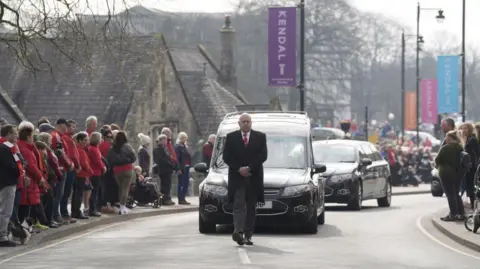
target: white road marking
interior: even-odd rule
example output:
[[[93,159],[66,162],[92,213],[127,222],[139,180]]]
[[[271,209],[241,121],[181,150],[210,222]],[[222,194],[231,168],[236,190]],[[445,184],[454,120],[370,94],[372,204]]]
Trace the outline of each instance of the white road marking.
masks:
[[[34,249],[23,253],[21,253],[6,259],[0,261],[0,265],[8,262],[12,260],[29,254],[34,253],[54,247],[74,240],[83,238],[91,234],[122,224],[122,222],[118,223],[117,223],[102,227],[103,228],[96,229],[70,238],[50,244],[47,245],[43,247]]]
[[[238,255],[243,265],[244,264],[251,264],[251,262],[247,252],[245,248],[239,247],[238,249],[237,247]]]
[[[480,260],[480,257],[464,252],[442,242],[431,234],[424,228],[422,224],[422,219],[426,216],[421,216],[417,218],[416,225],[417,227],[420,231],[422,233],[431,240],[436,243],[452,251],[465,256],[478,260]]]

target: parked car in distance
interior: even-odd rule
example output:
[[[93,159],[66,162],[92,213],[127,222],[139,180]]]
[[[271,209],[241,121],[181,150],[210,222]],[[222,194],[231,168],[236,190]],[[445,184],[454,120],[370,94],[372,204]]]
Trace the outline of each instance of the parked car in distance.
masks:
[[[326,165],[327,171],[322,174],[322,178],[325,186],[325,202],[345,204],[351,209],[356,210],[361,210],[363,201],[369,199],[377,199],[378,206],[383,207],[390,207],[392,193],[391,176],[389,166],[373,144],[365,141],[347,140],[329,140],[325,141],[314,141],[313,146],[314,158],[316,163],[321,163]]]

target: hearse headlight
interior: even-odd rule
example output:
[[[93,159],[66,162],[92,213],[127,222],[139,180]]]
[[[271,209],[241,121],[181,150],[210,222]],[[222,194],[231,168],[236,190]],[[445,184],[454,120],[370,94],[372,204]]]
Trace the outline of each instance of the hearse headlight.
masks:
[[[212,195],[217,196],[227,196],[228,192],[228,189],[224,186],[210,184],[206,183],[208,184],[204,184],[202,191],[203,193]]]
[[[303,185],[298,185],[286,187],[283,192],[282,195],[283,196],[293,196],[300,195],[307,192],[311,192],[314,185],[310,184],[301,184]]]

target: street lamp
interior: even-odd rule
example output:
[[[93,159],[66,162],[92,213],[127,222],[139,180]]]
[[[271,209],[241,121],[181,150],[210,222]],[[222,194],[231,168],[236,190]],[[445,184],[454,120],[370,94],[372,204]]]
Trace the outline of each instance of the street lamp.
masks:
[[[305,0],[301,0],[299,4],[298,3],[298,7],[300,10],[300,49],[299,53],[300,59],[300,78],[299,85],[296,87],[299,89],[300,95],[300,111],[305,111],[305,55]]]
[[[423,38],[417,38],[416,59],[416,143],[418,148],[420,142],[419,135],[419,120],[420,112],[419,99],[420,91],[419,93],[420,80],[419,59],[420,45],[421,45],[420,41],[424,42],[423,41]],[[434,8],[422,8],[420,7],[420,3],[418,3],[417,6],[417,37],[420,37],[420,16],[421,10],[430,10],[430,11],[434,10],[438,12],[436,18],[438,22],[442,22],[445,18],[444,13],[442,9]]]
[[[406,35],[403,30],[402,32],[401,39],[401,49],[402,47],[401,54],[401,107],[401,126],[402,135],[404,134],[405,128],[405,94],[406,90],[405,85],[405,64],[406,42],[406,38],[416,37],[417,41],[416,43],[420,43],[420,45],[419,49],[421,50],[421,46],[425,43],[424,42],[423,36],[411,35]]]
[[[466,118],[466,104],[465,99],[466,94],[465,75],[466,64],[465,63],[466,59],[465,54],[465,28],[466,8],[466,0],[463,0],[462,22],[462,53],[461,51],[462,57],[461,70],[462,76],[461,81],[462,101],[462,122],[465,122]]]

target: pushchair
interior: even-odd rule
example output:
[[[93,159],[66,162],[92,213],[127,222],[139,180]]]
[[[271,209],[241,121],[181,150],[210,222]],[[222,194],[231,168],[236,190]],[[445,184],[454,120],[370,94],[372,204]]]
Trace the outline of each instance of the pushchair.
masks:
[[[468,231],[472,231],[473,233],[477,233],[477,232],[480,227],[480,173],[480,164],[477,168],[474,178],[474,191],[475,195],[474,206],[473,214],[469,216],[465,219],[465,227]]]
[[[142,182],[137,179],[136,182],[131,184],[127,201],[127,205],[126,203],[127,208],[131,209],[137,206],[143,206],[150,205],[154,208],[160,208],[162,203],[163,195],[160,191],[160,189],[158,184],[152,177],[148,177]]]

